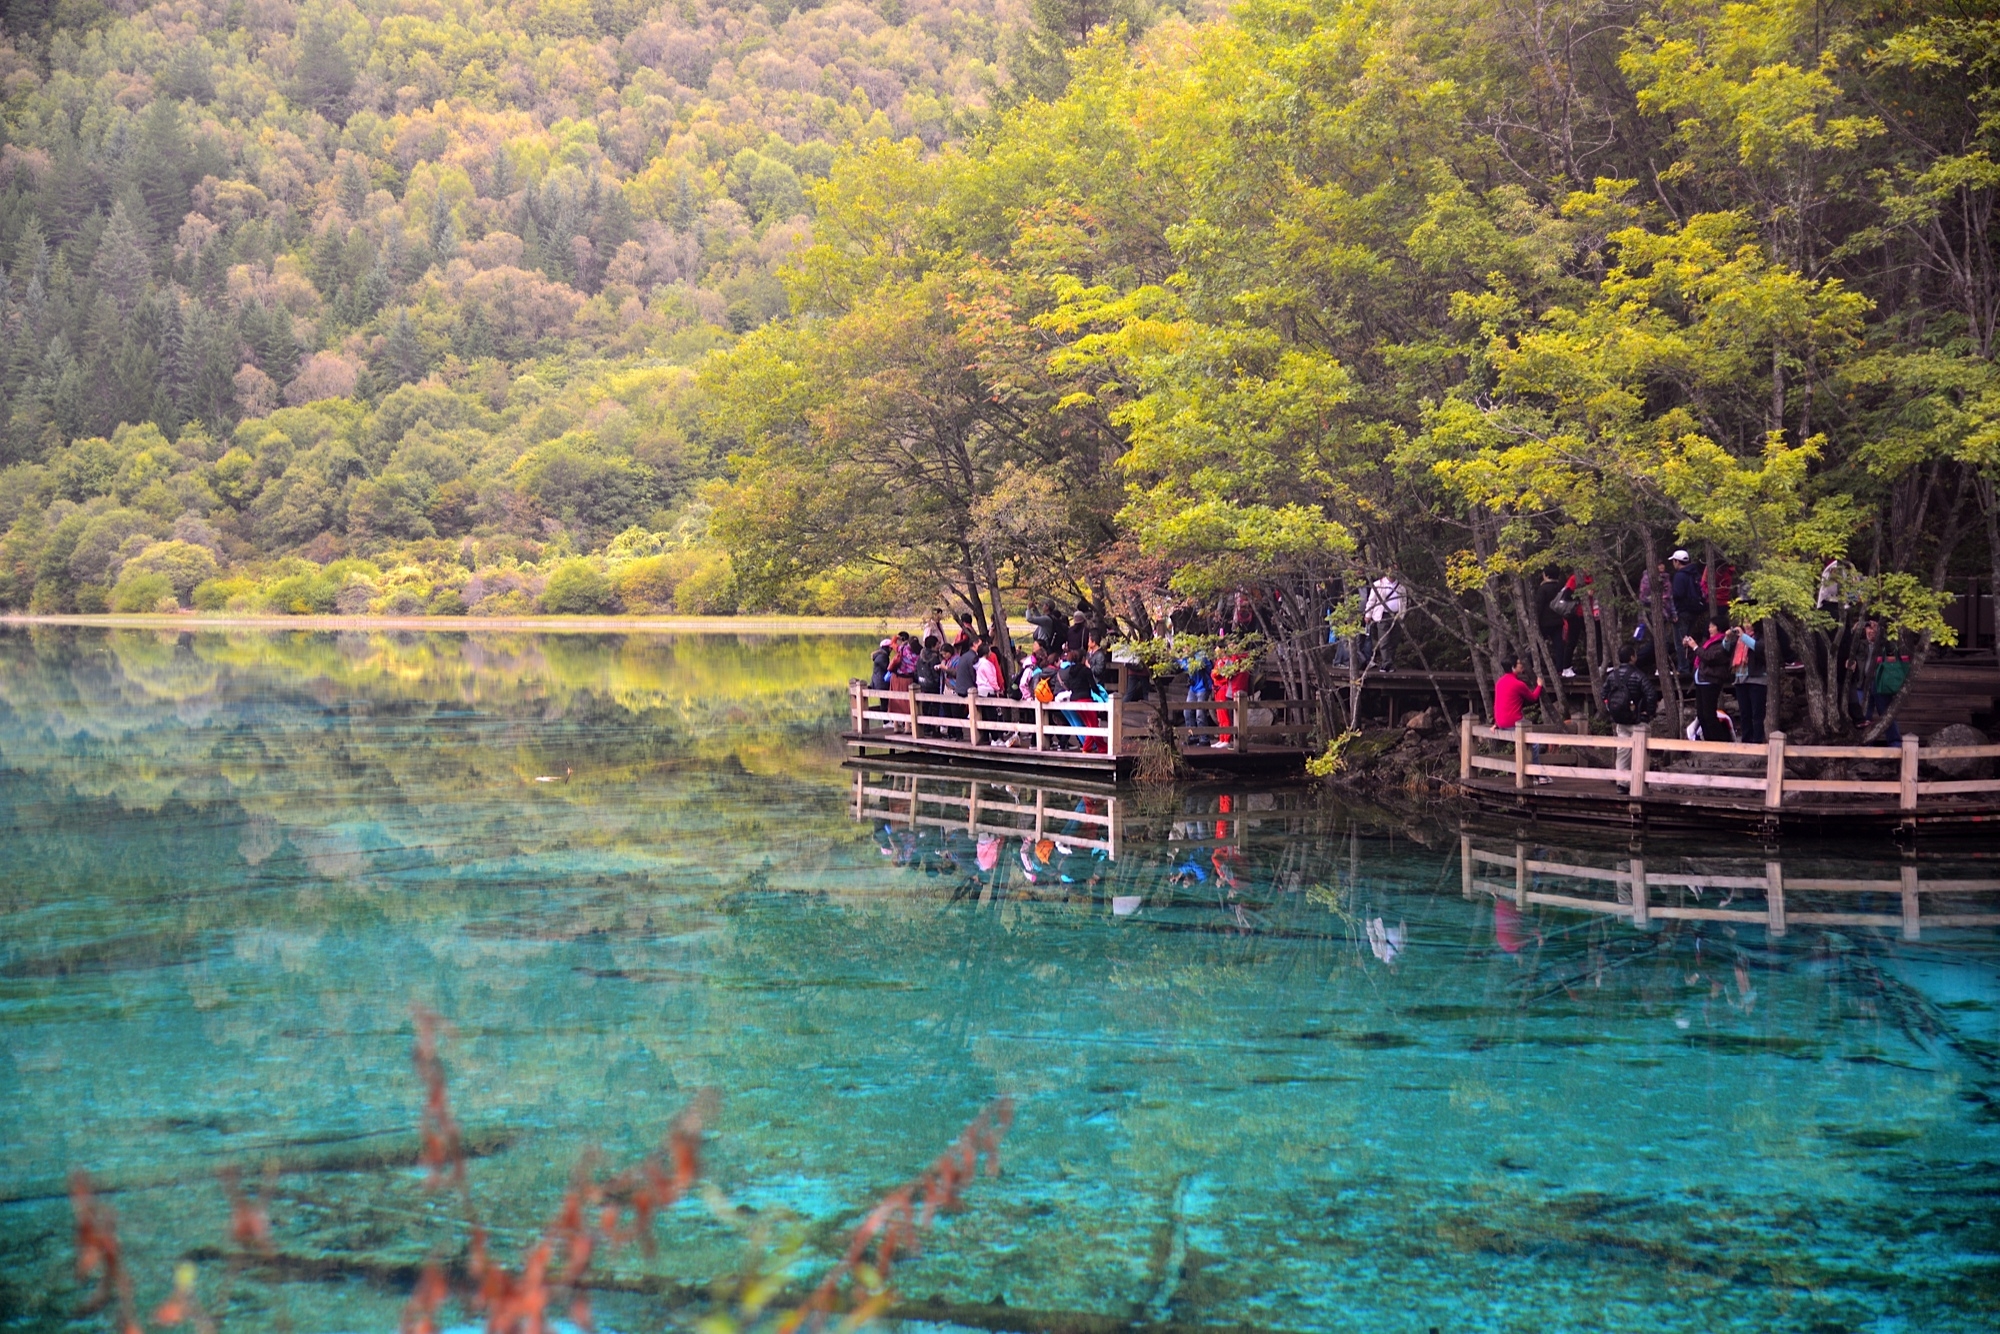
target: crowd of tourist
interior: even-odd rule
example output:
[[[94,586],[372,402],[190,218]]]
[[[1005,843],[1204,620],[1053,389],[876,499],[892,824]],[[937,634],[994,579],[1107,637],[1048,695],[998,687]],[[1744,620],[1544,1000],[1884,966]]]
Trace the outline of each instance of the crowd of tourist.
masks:
[[[1767,737],[1770,672],[1798,666],[1788,642],[1770,643],[1759,622],[1730,614],[1735,592],[1735,568],[1724,562],[1696,566],[1688,550],[1678,549],[1639,582],[1642,615],[1615,652],[1616,663],[1603,674],[1599,705],[1620,737],[1645,729],[1658,711],[1661,661],[1651,617],[1643,610],[1656,605],[1671,637],[1669,667],[1693,693],[1694,717],[1687,730],[1688,739],[1759,744]],[[1838,560],[1826,562],[1818,591],[1819,607],[1840,623],[1832,651],[1844,669],[1853,722],[1865,726],[1884,716],[1907,679],[1910,657],[1888,642],[1880,619],[1856,614],[1848,592],[1850,571]],[[1552,668],[1563,678],[1574,678],[1594,626],[1603,644],[1603,614],[1590,573],[1545,569],[1534,595],[1537,626]],[[1546,683],[1538,673],[1530,686],[1528,654],[1516,652],[1495,685],[1494,725],[1512,728],[1541,697]],[[1898,745],[1900,734],[1892,717],[1882,740]],[[1619,749],[1619,768],[1629,766],[1629,750]],[[1722,707],[1725,694],[1734,702],[1733,712]]]
[[[977,629],[973,615],[964,612],[948,624],[943,608],[933,608],[917,632],[901,631],[881,641],[873,656],[869,689],[892,693],[1031,702],[1058,706],[1059,730],[1048,739],[1055,748],[1104,752],[1105,738],[1067,730],[1105,727],[1111,697],[1105,683],[1115,673],[1104,627],[1084,605],[1065,618],[1051,601],[1027,612],[1034,640],[1013,671],[1003,660],[994,636]],[[1002,747],[1031,745],[1033,736],[1006,726],[981,728],[978,738],[968,738],[966,724],[923,723],[922,718],[965,719],[969,713],[934,699],[916,704],[918,734]],[[1032,708],[1013,715],[998,707],[981,715],[984,720],[1004,724],[1034,717]]]

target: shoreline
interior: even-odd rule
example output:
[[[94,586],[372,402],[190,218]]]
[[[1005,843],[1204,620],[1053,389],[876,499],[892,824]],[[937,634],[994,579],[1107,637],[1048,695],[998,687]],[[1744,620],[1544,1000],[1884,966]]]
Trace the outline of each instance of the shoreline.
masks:
[[[885,617],[736,616],[586,616],[460,617],[333,615],[129,614],[59,614],[0,613],[0,627],[69,627],[187,632],[258,630],[443,633],[674,634],[844,634],[874,636],[893,633],[899,621]]]

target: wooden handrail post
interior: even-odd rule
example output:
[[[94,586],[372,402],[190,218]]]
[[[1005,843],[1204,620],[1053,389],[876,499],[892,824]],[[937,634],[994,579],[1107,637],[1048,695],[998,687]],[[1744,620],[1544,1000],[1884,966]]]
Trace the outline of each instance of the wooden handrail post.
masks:
[[[1632,737],[1629,797],[1636,799],[1645,798],[1648,769],[1648,746],[1649,732],[1643,724]]]
[[[967,741],[974,746],[980,745],[979,718],[979,698],[976,693],[967,696]]]
[[[1515,754],[1515,786],[1518,791],[1527,787],[1528,744],[1526,738],[1527,720],[1524,718],[1516,723],[1514,740]]]
[[[1920,939],[1920,907],[1918,893],[1918,872],[1915,864],[1905,864],[1901,869],[1902,936],[1905,940],[1914,941]]]
[[[1905,812],[1914,812],[1917,808],[1919,761],[1919,744],[1916,736],[1906,736],[1902,737],[1900,772],[1900,809]]]
[[[1782,864],[1773,860],[1766,863],[1767,931],[1773,937],[1786,935],[1787,930],[1784,883]]]
[[[1461,835],[1460,841],[1461,863],[1461,879],[1462,897],[1468,900],[1473,900],[1475,893],[1474,887],[1475,869],[1471,839],[1466,835]]]
[[[1039,698],[1034,698],[1033,702],[1036,728],[1035,735],[1035,748],[1038,753],[1047,750],[1046,724],[1046,707]]]
[[[1123,734],[1122,690],[1111,695],[1107,716],[1109,733],[1107,740],[1107,755],[1114,760],[1118,757]]]
[[[910,734],[913,739],[918,736],[920,709],[918,699],[918,693],[913,684],[906,697],[909,719]]]
[[[1469,712],[1461,718],[1460,734],[1459,778],[1462,783],[1470,780],[1472,773],[1473,736],[1474,718]],[[1469,849],[1469,840],[1465,843]],[[1467,854],[1469,865],[1469,850]]]
[[[1786,735],[1781,730],[1769,734],[1767,741],[1767,758],[1765,782],[1765,804],[1767,809],[1777,810],[1782,806],[1784,792]],[[1781,926],[1778,934],[1782,934]]]
[[[850,706],[852,731],[857,735],[864,732],[862,685],[859,680],[850,678]]]

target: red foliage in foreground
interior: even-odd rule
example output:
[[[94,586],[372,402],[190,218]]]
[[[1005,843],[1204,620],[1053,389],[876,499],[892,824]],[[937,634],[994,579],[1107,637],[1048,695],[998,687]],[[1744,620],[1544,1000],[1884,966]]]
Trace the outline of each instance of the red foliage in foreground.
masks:
[[[961,1208],[964,1188],[975,1178],[982,1155],[989,1177],[1000,1173],[999,1141],[1012,1123],[1013,1099],[1003,1096],[981,1111],[954,1143],[912,1182],[885,1195],[855,1231],[841,1262],[824,1278],[807,1301],[779,1322],[777,1334],[793,1334],[803,1325],[817,1331],[834,1309],[840,1285],[860,1275],[866,1279],[871,1292],[855,1306],[849,1322],[856,1323],[882,1309],[890,1299],[888,1280],[898,1256],[915,1256],[939,1214]],[[870,1243],[876,1244],[872,1262],[863,1267]]]
[[[463,1134],[452,1112],[439,1040],[444,1025],[436,1013],[415,1006],[413,1064],[424,1089],[420,1160],[428,1170],[425,1189],[456,1186],[469,1232],[464,1303],[484,1320],[487,1334],[546,1334],[552,1304],[584,1330],[593,1328],[587,1288],[591,1265],[601,1256],[635,1244],[651,1257],[657,1218],[689,1192],[700,1176],[702,1140],[719,1102],[713,1090],[704,1090],[673,1120],[659,1148],[625,1171],[599,1181],[595,1150],[580,1158],[558,1211],[524,1255],[517,1273],[489,1255],[488,1234],[473,1209]],[[816,1332],[835,1308],[843,1285],[861,1290],[848,1315],[849,1326],[864,1322],[892,1300],[887,1280],[898,1258],[916,1255],[939,1215],[958,1208],[983,1159],[988,1176],[1000,1172],[999,1143],[1012,1120],[1013,1102],[1004,1096],[988,1106],[920,1176],[881,1199],[857,1228],[842,1259],[800,1307],[777,1322],[776,1334],[793,1334],[807,1324]],[[78,1279],[97,1282],[87,1312],[117,1302],[119,1334],[142,1334],[113,1211],[97,1197],[86,1174],[79,1170],[70,1176]],[[276,1256],[270,1217],[262,1203],[245,1192],[238,1169],[226,1168],[219,1174],[230,1204],[231,1279],[245,1260]],[[438,1334],[443,1306],[454,1295],[451,1277],[436,1256],[427,1262],[401,1317],[401,1334]],[[218,1325],[195,1299],[196,1267],[185,1262],[176,1269],[173,1291],[152,1317],[164,1325],[190,1324],[201,1334],[213,1334]],[[269,1166],[263,1196],[269,1198],[274,1168]],[[226,1283],[215,1310],[227,1307]]]

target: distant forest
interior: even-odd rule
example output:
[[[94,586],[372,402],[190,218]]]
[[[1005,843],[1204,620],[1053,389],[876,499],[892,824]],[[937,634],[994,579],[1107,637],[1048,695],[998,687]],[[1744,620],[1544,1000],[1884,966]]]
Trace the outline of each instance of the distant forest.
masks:
[[[840,153],[896,141],[925,156],[968,134],[1011,96],[1065,80],[1064,44],[994,0],[894,0],[813,8],[716,3],[330,4],[267,0],[130,5],[9,3],[0,66],[6,97],[0,165],[0,469],[0,605],[51,611],[152,609],[162,601],[281,610],[527,612],[544,606],[550,572],[591,555],[564,606],[723,612],[738,605],[727,552],[709,542],[703,486],[724,476],[729,442],[704,420],[694,367],[792,308],[784,274],[812,237],[813,200]],[[790,594],[815,610],[880,609],[891,594],[861,574]]]
[[[182,606],[303,611],[889,611],[951,598],[990,618],[1043,594],[1110,604],[1140,634],[1174,600],[1212,607],[1246,591],[1272,635],[1306,641],[1353,622],[1360,588],[1394,565],[1410,591],[1412,628],[1481,668],[1537,639],[1533,588],[1547,568],[1591,575],[1593,667],[1641,620],[1640,578],[1687,546],[1740,618],[1772,621],[1791,640],[1837,632],[1843,608],[1865,606],[1913,644],[1952,640],[1950,590],[2000,575],[2000,267],[1992,216],[2000,172],[2000,14],[1991,3],[1256,0],[1206,13],[1109,0],[647,5],[610,0],[158,3],[123,12],[62,0],[8,6],[0,212],[4,353],[0,358],[0,604],[54,612]]]

